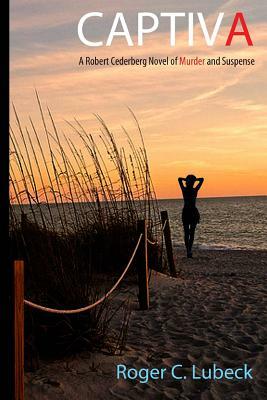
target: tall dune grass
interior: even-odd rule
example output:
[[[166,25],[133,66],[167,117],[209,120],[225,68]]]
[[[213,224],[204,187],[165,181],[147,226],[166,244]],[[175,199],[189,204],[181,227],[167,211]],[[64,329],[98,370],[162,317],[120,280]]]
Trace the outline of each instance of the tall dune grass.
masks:
[[[123,147],[100,116],[96,115],[96,121],[100,126],[99,133],[93,134],[77,119],[65,123],[69,133],[59,131],[50,109],[43,110],[38,93],[35,93],[42,123],[41,127],[37,126],[30,117],[28,127],[23,128],[15,106],[13,106],[15,122],[10,128],[10,220],[11,254],[13,258],[24,258],[26,266],[26,296],[46,306],[62,308],[75,308],[89,303],[109,287],[126,265],[138,238],[137,221],[145,218],[148,222],[148,237],[153,240],[158,239],[159,245],[150,248],[150,266],[156,268],[160,268],[161,252],[160,217],[155,193],[151,179],[147,154],[142,133],[137,120],[131,110],[128,110],[136,125],[137,141],[122,127]],[[110,348],[109,320],[107,311],[110,306],[106,304],[95,311],[81,316],[63,317],[44,315],[27,309],[27,330],[31,349],[33,341],[40,354],[47,352],[47,345],[53,353],[86,346],[91,349],[108,342]],[[53,346],[47,338],[52,335],[55,339]],[[116,342],[114,349],[120,347]],[[45,335],[41,327],[45,327]]]

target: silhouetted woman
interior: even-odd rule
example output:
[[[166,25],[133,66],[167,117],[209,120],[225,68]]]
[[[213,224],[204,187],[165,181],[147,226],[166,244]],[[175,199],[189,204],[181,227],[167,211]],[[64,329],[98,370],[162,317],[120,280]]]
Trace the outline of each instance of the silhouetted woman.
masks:
[[[200,215],[198,210],[196,207],[196,198],[199,190],[203,184],[204,178],[197,178],[193,175],[189,175],[185,178],[178,178],[178,181],[181,188],[184,200],[184,207],[182,213],[182,219],[184,230],[184,240],[187,251],[187,257],[192,259],[192,248],[194,240],[194,237],[196,226],[200,221]],[[196,182],[198,182],[196,186],[194,186]]]

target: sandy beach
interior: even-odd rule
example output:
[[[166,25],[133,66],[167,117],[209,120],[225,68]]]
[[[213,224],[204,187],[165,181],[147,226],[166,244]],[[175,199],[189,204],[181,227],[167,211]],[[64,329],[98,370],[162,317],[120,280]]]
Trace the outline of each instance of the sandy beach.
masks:
[[[25,388],[26,400],[66,400],[153,399],[210,400],[215,399],[254,400],[267,398],[266,356],[267,352],[266,293],[266,281],[267,251],[208,251],[195,251],[193,259],[186,259],[182,253],[177,251],[175,255],[179,278],[176,279],[153,271],[150,282],[151,305],[149,311],[138,311],[137,288],[132,289],[132,301],[133,309],[131,317],[126,348],[121,356],[109,356],[101,353],[93,354],[86,352],[59,361],[42,362],[39,371],[25,374]],[[141,383],[136,380],[116,379],[116,364],[122,364],[136,368],[169,368],[176,364],[183,364],[182,372],[189,377],[185,380],[175,380],[168,374],[164,380],[150,380],[146,383]],[[193,363],[198,369],[207,368],[214,362],[222,368],[236,368],[246,363],[253,371],[253,380],[220,380],[191,380],[190,371]],[[118,297],[125,295],[120,293]]]

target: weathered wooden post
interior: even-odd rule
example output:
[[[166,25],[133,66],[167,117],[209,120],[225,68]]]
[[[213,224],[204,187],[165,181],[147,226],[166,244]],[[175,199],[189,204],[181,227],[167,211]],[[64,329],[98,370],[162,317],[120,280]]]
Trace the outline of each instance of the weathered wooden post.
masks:
[[[164,232],[163,230],[165,242],[166,247],[167,257],[171,277],[175,277],[177,276],[176,271],[173,254],[172,242],[171,238],[171,234],[169,222],[168,213],[167,211],[161,211],[161,215],[162,227],[164,227]]]
[[[149,307],[149,286],[148,277],[149,273],[148,268],[148,263],[147,240],[147,220],[139,220],[137,226],[139,234],[143,234],[139,247],[138,258],[138,271],[139,293],[139,302],[141,310],[147,310]]]
[[[14,261],[14,400],[24,400],[24,261]]]

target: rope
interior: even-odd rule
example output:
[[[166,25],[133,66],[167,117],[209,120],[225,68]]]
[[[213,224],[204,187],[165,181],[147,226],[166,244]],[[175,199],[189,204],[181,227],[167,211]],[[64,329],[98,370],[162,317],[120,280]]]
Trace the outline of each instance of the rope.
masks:
[[[114,285],[107,293],[94,303],[81,308],[68,310],[62,310],[51,308],[45,307],[34,303],[28,300],[24,299],[24,303],[30,307],[45,312],[57,314],[74,314],[84,312],[92,309],[101,303],[111,295],[114,290],[115,290],[126,274],[130,267],[135,256],[141,241],[143,234],[141,233],[139,237],[138,241],[130,259],[126,267],[120,277]]]
[[[147,242],[152,245],[158,244],[157,243],[157,241],[152,241],[147,238]]]
[[[157,239],[156,241],[151,241],[151,240],[147,238],[147,242],[152,245],[156,245],[158,243]],[[164,224],[161,231],[161,233],[162,235],[164,231],[167,223],[167,220],[165,220]]]
[[[162,234],[164,232],[167,222],[167,221],[166,219],[162,228]]]
[[[153,226],[157,226],[162,224],[162,221],[160,220],[157,222],[153,223]]]

